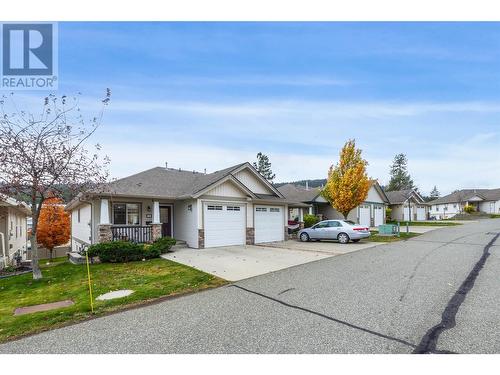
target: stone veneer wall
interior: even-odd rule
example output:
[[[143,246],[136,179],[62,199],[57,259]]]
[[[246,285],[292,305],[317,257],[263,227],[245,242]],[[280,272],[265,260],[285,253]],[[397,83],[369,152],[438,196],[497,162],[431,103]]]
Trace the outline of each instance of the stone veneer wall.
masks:
[[[255,229],[253,228],[246,228],[246,245],[251,245],[255,244]]]
[[[284,229],[284,239],[285,241],[289,239],[290,237],[288,233],[288,226],[285,226]]]
[[[99,243],[110,242],[112,241],[112,238],[111,225],[105,224],[100,224],[98,227],[98,241]]]
[[[202,249],[205,247],[205,242],[204,229],[198,229],[198,246],[201,250]]]
[[[152,241],[154,241],[162,237],[162,224],[152,224]]]

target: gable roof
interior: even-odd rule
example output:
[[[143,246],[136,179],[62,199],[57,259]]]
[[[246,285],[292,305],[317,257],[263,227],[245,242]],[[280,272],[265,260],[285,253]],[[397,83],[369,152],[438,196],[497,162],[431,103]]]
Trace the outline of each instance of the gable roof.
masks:
[[[306,189],[305,187],[289,183],[282,186],[277,189],[289,200],[299,202],[305,202],[310,203],[314,201],[320,193],[321,189],[319,188],[312,188]]]
[[[415,197],[418,202],[419,203],[423,204],[425,203],[422,197],[413,189],[406,189],[408,190],[392,191],[386,191],[385,193],[388,199],[390,204],[400,204],[404,203],[411,197]]]
[[[94,195],[98,194],[105,195],[119,196],[142,197],[165,199],[178,199],[195,198],[201,195],[218,184],[228,180],[230,180],[238,186],[250,196],[257,199],[257,196],[233,175],[241,170],[248,168],[263,184],[267,186],[274,195],[278,198],[284,199],[283,195],[271,184],[256,171],[250,163],[245,162],[208,174],[192,171],[181,170],[161,167],[157,167],[108,183],[105,187],[103,191],[90,191],[86,194]],[[68,204],[66,209],[72,209],[82,199],[81,194]]]
[[[299,202],[303,202],[310,203],[314,202],[321,192],[321,188],[311,188],[307,189],[303,186],[291,184],[286,184],[278,188],[278,189],[287,199]],[[381,197],[383,201],[389,203],[389,200],[384,191],[380,186],[377,180],[371,180],[371,187],[375,187],[375,188]]]
[[[436,204],[457,203],[464,202],[476,196],[477,196],[485,201],[495,201],[500,200],[500,189],[463,189],[454,192],[443,197],[437,199],[433,201],[427,202],[430,204]]]
[[[2,194],[0,194],[0,207],[8,207],[16,209],[20,211],[26,215],[29,216],[31,215],[31,211],[29,206],[24,202],[18,201],[13,198],[7,196]]]

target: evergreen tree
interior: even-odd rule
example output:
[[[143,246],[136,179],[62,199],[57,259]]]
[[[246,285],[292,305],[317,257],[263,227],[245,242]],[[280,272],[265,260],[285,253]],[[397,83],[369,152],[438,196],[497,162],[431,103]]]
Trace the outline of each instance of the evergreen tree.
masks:
[[[413,189],[415,188],[414,183],[409,174],[407,166],[408,161],[405,154],[401,153],[396,155],[394,159],[393,163],[390,168],[390,174],[391,178],[389,183],[387,187],[386,186],[386,191],[395,191]]]
[[[270,182],[271,182],[275,179],[275,174],[272,172],[271,165],[270,161],[268,156],[260,152],[257,155],[257,162],[253,163],[254,168],[265,178]]]
[[[434,186],[430,194],[430,198],[434,199],[438,199],[440,196],[440,194],[437,188],[437,186]]]

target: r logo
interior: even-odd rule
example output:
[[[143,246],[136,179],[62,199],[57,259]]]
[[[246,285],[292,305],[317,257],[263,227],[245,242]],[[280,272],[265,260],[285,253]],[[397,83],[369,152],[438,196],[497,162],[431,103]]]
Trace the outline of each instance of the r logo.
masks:
[[[3,76],[24,76],[28,75],[45,76],[51,76],[53,73],[54,44],[53,31],[53,24],[2,24],[3,68]]]

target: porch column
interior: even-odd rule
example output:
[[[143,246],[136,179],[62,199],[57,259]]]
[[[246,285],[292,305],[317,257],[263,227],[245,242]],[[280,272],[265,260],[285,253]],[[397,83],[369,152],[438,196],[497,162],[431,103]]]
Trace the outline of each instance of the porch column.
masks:
[[[100,212],[100,224],[103,225],[109,225],[110,223],[109,206],[108,199],[101,199]]]
[[[153,201],[153,211],[152,232],[152,241],[156,241],[158,239],[162,237],[162,225],[160,221],[160,214],[159,201]]]
[[[311,205],[308,210],[309,215],[313,215],[313,208]]]
[[[303,214],[303,210],[304,210],[303,208],[299,208],[299,222],[303,222],[304,221]]]
[[[152,224],[161,224],[160,219],[160,214],[159,201],[153,201],[153,219]]]
[[[100,210],[100,221],[98,227],[98,242],[101,243],[108,242],[112,241],[112,234],[109,213],[109,206],[108,199],[101,199]]]

